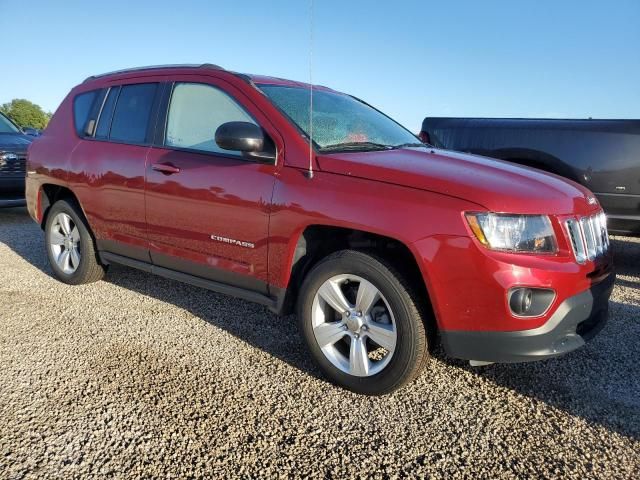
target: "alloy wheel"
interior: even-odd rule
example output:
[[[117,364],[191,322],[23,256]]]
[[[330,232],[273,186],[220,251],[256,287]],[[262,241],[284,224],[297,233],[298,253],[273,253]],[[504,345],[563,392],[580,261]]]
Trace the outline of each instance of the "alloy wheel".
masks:
[[[68,213],[60,212],[56,216],[51,224],[49,235],[49,246],[51,250],[53,259],[60,270],[66,274],[70,275],[74,273],[80,265],[81,255],[80,233],[77,226],[71,217]]]
[[[312,325],[315,338],[325,357],[337,368],[350,375],[361,377],[372,376],[382,371],[389,363],[395,351],[397,340],[396,322],[389,304],[377,287],[362,277],[349,274],[340,274],[332,277],[325,281],[315,294],[312,307]]]

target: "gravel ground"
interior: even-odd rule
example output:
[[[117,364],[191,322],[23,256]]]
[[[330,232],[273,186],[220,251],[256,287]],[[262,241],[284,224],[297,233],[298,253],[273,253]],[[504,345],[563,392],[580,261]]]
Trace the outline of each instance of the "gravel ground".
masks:
[[[614,242],[620,276],[613,295],[611,320],[601,334],[586,347],[563,358],[525,365],[497,365],[475,369],[438,355],[418,382],[383,399],[358,396],[329,385],[310,361],[291,317],[279,318],[258,306],[121,267],[112,268],[105,282],[72,288],[54,280],[46,261],[41,232],[21,208],[0,212],[0,478],[140,477],[381,477],[426,476],[440,478],[640,478],[640,239],[617,238]]]

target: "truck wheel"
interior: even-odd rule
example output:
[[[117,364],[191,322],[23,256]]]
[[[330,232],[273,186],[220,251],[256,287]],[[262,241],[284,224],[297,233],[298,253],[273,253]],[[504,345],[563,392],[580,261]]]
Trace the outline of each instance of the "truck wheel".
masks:
[[[392,392],[416,378],[429,358],[425,326],[418,307],[419,303],[408,284],[387,262],[364,253],[350,250],[344,250],[335,253],[322,260],[309,272],[302,285],[298,302],[298,317],[302,333],[315,360],[332,381],[354,392],[370,395],[379,395]]]
[[[48,258],[56,278],[67,284],[76,285],[94,282],[102,279],[105,273],[105,268],[98,261],[94,242],[83,216],[74,204],[65,200],[60,200],[51,207],[45,226],[45,236]]]

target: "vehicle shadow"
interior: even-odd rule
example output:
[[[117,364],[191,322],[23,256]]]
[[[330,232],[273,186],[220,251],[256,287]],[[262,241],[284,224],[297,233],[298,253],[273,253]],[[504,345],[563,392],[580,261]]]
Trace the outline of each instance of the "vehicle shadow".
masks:
[[[559,358],[532,363],[491,365],[483,367],[471,367],[465,362],[445,358],[443,353],[438,354],[442,360],[490,381],[495,384],[533,398],[616,432],[634,439],[640,438],[640,363],[638,359],[640,348],[638,341],[640,337],[640,240],[618,237],[612,241],[617,274],[616,285],[610,304],[610,315],[607,324],[600,334],[583,348]]]
[[[464,362],[447,358],[439,347],[435,352],[436,360],[451,365],[454,376],[457,369],[462,369],[502,388],[506,388],[623,435],[636,439],[640,438],[640,365],[637,360],[639,351],[637,340],[640,336],[640,298],[635,287],[624,284],[615,289],[633,288],[631,296],[618,293],[611,303],[611,315],[609,323],[601,333],[584,348],[560,358],[525,364],[496,365],[474,368]],[[217,328],[221,329],[304,372],[324,381],[324,377],[312,361],[297,330],[295,316],[278,317],[261,306],[120,266],[112,266],[105,280],[112,284],[179,307]],[[0,211],[0,241],[33,266],[51,275],[44,249],[41,231],[28,217],[23,209],[10,212]],[[631,260],[640,256],[640,242],[618,248],[617,261],[622,263],[626,276],[640,277],[640,262]],[[4,228],[5,224],[19,228]]]
[[[27,210],[23,207],[17,208],[0,208],[0,242],[6,245],[28,262],[35,267],[51,275],[52,273],[47,260],[44,245],[42,232],[39,227],[29,216]]]
[[[221,329],[287,363],[319,379],[325,380],[309,356],[301,338],[298,334],[295,316],[279,317],[270,312],[266,307],[139,271],[134,269],[116,265],[111,265],[104,280],[112,284],[164,302],[168,302]],[[53,277],[46,255],[42,232],[27,214],[26,208],[0,210],[0,244],[4,244],[33,266]]]
[[[614,259],[617,275],[630,276],[640,277],[640,238],[622,237],[612,237],[611,244],[614,254]]]
[[[548,405],[584,419],[591,424],[598,424],[609,430],[636,440],[640,438],[640,367],[637,360],[639,351],[637,340],[640,335],[640,306],[612,301],[610,321],[601,333],[583,348],[561,357],[537,362],[516,364],[499,364],[472,368],[468,363],[439,356],[442,361],[476,375],[496,385],[543,402]]]
[[[163,302],[168,302],[191,313],[198,318],[228,333],[286,363],[319,379],[326,380],[311,359],[298,332],[296,319],[294,315],[279,317],[269,311],[266,307],[253,303],[175,281],[113,264],[110,268],[105,280],[119,287],[128,289]]]

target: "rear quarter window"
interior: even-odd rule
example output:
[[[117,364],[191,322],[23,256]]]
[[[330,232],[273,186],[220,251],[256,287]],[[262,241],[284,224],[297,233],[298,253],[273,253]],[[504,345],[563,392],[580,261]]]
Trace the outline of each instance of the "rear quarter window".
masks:
[[[80,94],[75,97],[73,105],[75,130],[79,136],[85,136],[85,128],[94,102],[99,91],[99,90],[92,91]]]

